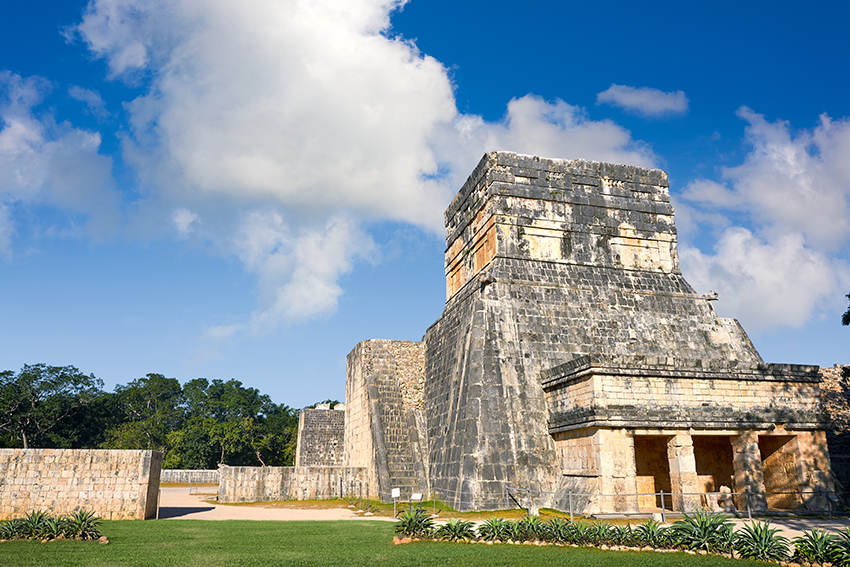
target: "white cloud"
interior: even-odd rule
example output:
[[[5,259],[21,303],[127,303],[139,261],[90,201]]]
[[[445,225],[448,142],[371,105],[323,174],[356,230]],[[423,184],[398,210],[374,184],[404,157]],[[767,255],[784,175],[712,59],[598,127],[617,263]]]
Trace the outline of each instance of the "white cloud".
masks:
[[[112,76],[146,87],[145,94],[126,104],[132,133],[124,141],[124,160],[136,167],[144,192],[135,209],[154,219],[175,223],[174,210],[192,211],[206,221],[185,224],[195,237],[217,242],[221,248],[231,250],[258,279],[262,300],[249,326],[255,330],[333,310],[341,291],[340,278],[359,259],[375,257],[375,246],[364,230],[374,220],[404,221],[434,233],[443,232],[443,210],[486,150],[501,149],[542,155],[655,165],[655,157],[647,147],[633,141],[628,131],[610,121],[592,121],[583,110],[559,100],[550,103],[531,95],[509,102],[504,119],[490,124],[477,116],[458,114],[449,77],[442,63],[419,52],[414,43],[387,36],[391,12],[404,4],[404,0],[216,0],[91,0],[76,33],[96,56],[105,59]]]
[[[88,216],[88,227],[97,231],[112,230],[117,222],[120,199],[113,187],[110,158],[98,154],[101,140],[99,133],[78,129],[66,122],[57,124],[50,113],[39,116],[35,110],[51,89],[49,82],[39,77],[23,78],[7,71],[0,71],[0,204],[17,202],[58,207]]]
[[[683,91],[665,92],[654,88],[646,87],[637,88],[630,86],[613,84],[607,89],[597,94],[597,104],[607,104],[621,108],[628,111],[632,111],[644,116],[656,117],[685,114],[688,110],[689,101]]]
[[[89,113],[93,115],[99,120],[104,120],[111,115],[106,109],[105,103],[98,92],[75,85],[68,88],[68,94],[74,99],[85,103]]]
[[[198,215],[184,208],[179,208],[173,212],[172,220],[178,232],[181,236],[185,236],[194,230],[191,225],[199,220]]]
[[[682,269],[698,288],[723,290],[718,309],[727,313],[743,313],[754,327],[762,329],[777,325],[799,326],[824,309],[834,308],[850,282],[846,259],[850,220],[850,120],[832,120],[824,114],[817,127],[792,134],[789,123],[781,121],[771,123],[744,106],[737,114],[748,122],[745,139],[752,147],[740,166],[723,169],[721,182],[697,180],[687,186],[680,197],[699,209],[704,217],[689,217],[692,222],[722,226],[717,217],[726,218],[728,224],[739,223],[723,230],[713,254],[705,254],[682,246]],[[741,223],[752,224],[752,230],[742,229]]]

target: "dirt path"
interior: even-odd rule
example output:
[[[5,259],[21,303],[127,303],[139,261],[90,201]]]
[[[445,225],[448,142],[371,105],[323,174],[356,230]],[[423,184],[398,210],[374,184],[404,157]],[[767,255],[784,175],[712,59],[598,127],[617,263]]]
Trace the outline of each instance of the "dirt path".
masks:
[[[269,508],[260,503],[253,505],[222,505],[203,501],[213,494],[189,494],[189,487],[161,487],[159,519],[242,520],[270,520],[285,521],[308,520],[353,520],[364,519],[393,521],[391,518],[369,517],[362,517],[349,509]]]

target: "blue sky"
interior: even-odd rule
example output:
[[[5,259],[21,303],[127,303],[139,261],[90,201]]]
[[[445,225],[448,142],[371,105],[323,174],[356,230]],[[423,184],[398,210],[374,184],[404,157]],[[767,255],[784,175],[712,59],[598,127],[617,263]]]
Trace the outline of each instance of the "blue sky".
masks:
[[[719,290],[718,313],[739,318],[766,361],[828,365],[850,362],[850,331],[839,324],[850,286],[850,53],[845,40],[850,7],[846,3],[736,2],[425,2],[249,0],[84,0],[5,2],[0,24],[0,368],[16,370],[26,363],[72,364],[103,379],[109,389],[153,371],[178,378],[235,378],[293,407],[344,396],[345,356],[360,339],[381,338],[419,340],[444,307],[442,211],[484,151],[498,149],[554,157],[591,159],[664,168],[670,175],[683,273],[698,291]]]

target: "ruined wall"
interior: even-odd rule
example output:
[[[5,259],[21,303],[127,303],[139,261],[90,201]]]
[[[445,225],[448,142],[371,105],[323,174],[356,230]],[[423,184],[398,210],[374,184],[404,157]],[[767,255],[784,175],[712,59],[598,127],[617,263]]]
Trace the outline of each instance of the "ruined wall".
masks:
[[[365,499],[368,471],[364,468],[332,467],[323,466],[311,467],[232,467],[220,464],[219,477],[218,501],[224,503],[327,499],[346,497],[358,497],[361,493]]]
[[[295,466],[343,466],[344,453],[345,404],[337,404],[332,410],[328,404],[319,404],[316,409],[302,409],[299,418]]]
[[[428,493],[426,473],[427,461],[424,437],[424,345],[420,342],[377,340],[360,342],[348,356],[347,367],[344,465],[348,467],[363,467],[369,470],[370,493],[386,501],[391,500],[391,488],[399,488],[404,499],[414,492]]]
[[[34,510],[46,511],[53,515],[69,515],[80,509],[92,510],[99,517],[110,520],[145,519],[156,517],[162,454],[155,451],[114,450],[34,449],[0,449],[0,521],[23,516]]]
[[[584,355],[599,353],[627,356],[665,356],[756,364],[763,362],[736,321],[717,318],[710,303],[716,296],[697,294],[679,273],[673,210],[669,200],[667,176],[663,171],[582,161],[556,160],[496,152],[486,154],[446,212],[447,242],[446,258],[447,306],[441,318],[426,332],[426,410],[430,448],[430,481],[434,490],[452,495],[450,501],[458,510],[494,507],[504,500],[504,480],[533,489],[548,490],[565,482],[548,425],[549,414],[540,373]],[[578,488],[589,485],[586,476],[569,480]]]
[[[163,469],[161,472],[161,483],[182,483],[180,484],[193,483],[217,484],[219,479],[218,476],[218,470],[188,469]]]

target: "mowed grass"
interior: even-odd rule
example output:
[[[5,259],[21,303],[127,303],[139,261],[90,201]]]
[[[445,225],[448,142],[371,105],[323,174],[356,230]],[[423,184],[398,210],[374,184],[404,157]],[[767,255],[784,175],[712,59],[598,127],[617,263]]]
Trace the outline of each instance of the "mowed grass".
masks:
[[[108,522],[102,523],[102,531],[111,543],[66,541],[40,542],[0,542],[0,567],[29,566],[49,567],[78,566],[195,566],[199,567],[284,566],[383,566],[394,567],[417,566],[567,566],[584,567],[681,566],[696,567],[765,565],[757,562],[738,561],[716,556],[695,556],[682,553],[628,552],[601,551],[593,548],[543,547],[520,545],[492,545],[438,542],[417,542],[401,545],[392,545],[394,523],[359,521],[313,522],[163,520]]]

